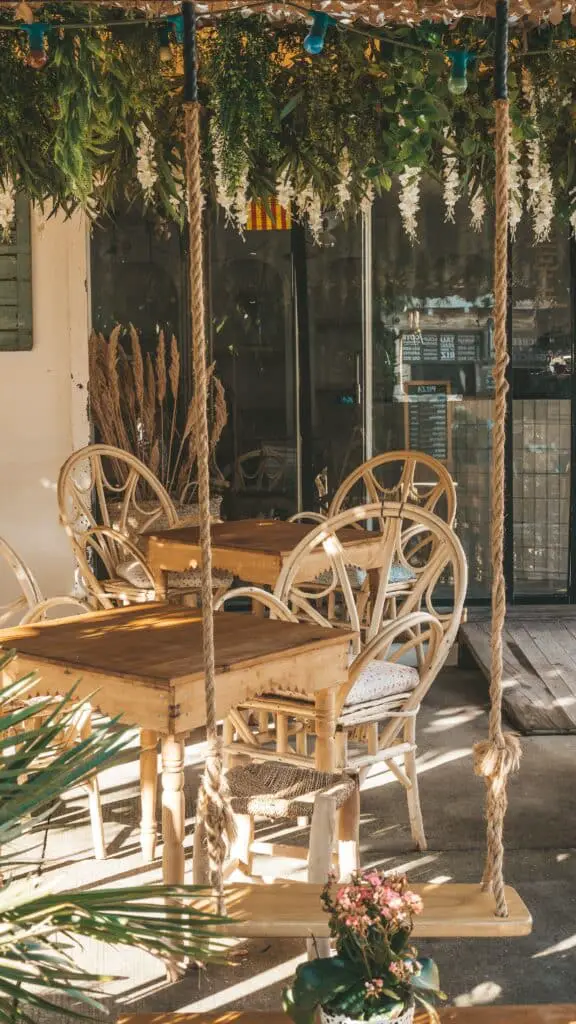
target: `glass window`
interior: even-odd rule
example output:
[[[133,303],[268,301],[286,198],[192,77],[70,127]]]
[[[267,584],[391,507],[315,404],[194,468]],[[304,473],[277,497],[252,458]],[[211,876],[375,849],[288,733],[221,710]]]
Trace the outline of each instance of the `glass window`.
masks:
[[[16,197],[14,226],[8,241],[0,245],[0,350],[28,350],[32,348],[32,294],[31,271],[30,202],[22,193]]]
[[[469,596],[486,597],[490,583],[489,524],[492,393],[492,354],[491,238],[487,223],[480,234],[468,227],[464,199],[460,200],[455,224],[446,223],[441,186],[427,179],[422,184],[418,244],[412,245],[403,229],[399,212],[397,187],[373,204],[374,314],[373,338],[374,394],[373,423],[375,452],[407,448],[423,450],[444,462],[456,481],[458,498],[457,529],[468,558],[470,570]]]

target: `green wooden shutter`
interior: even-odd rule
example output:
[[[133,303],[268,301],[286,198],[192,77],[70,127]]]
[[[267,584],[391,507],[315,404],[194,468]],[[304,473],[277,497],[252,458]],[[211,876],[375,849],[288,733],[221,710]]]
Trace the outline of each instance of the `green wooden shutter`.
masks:
[[[0,244],[0,350],[30,350],[32,346],[32,297],[31,264],[30,205],[26,196],[19,194],[16,200],[16,211],[15,226],[8,244]]]

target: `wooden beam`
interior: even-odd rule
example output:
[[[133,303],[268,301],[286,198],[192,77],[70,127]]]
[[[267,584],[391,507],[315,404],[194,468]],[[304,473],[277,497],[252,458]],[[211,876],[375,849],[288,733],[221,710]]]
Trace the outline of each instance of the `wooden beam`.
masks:
[[[544,1004],[532,1006],[497,1006],[451,1007],[441,1009],[439,1013],[441,1024],[576,1024],[576,1004]],[[281,1012],[251,1011],[224,1011],[220,1013],[164,1013],[131,1015],[120,1018],[117,1024],[288,1024],[289,1018]],[[428,1024],[430,1018],[424,1013],[418,1013],[415,1019],[415,1024]]]

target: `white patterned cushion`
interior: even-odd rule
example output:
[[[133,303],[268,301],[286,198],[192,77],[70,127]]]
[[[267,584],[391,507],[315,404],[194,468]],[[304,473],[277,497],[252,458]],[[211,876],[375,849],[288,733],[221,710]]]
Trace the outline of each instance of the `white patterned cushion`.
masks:
[[[347,696],[346,706],[356,705],[410,691],[416,688],[419,682],[419,674],[416,668],[410,666],[382,661],[373,661],[362,672]]]
[[[151,588],[151,583],[141,564],[136,559],[118,564],[116,571],[117,576],[136,587],[147,590]],[[168,591],[193,590],[201,590],[201,569],[194,569],[180,573],[168,573]],[[214,589],[232,585],[233,579],[231,574],[222,570],[212,570],[212,585]]]
[[[394,563],[391,568],[389,573],[388,580],[389,584],[398,584],[410,582],[415,579],[415,574],[407,567],[399,563]],[[366,579],[367,575],[366,571],[357,566],[350,565],[346,565],[346,572],[351,585],[352,589],[357,590],[361,589]],[[336,580],[332,570],[328,569],[323,571],[315,578],[314,582],[322,586],[329,586]]]

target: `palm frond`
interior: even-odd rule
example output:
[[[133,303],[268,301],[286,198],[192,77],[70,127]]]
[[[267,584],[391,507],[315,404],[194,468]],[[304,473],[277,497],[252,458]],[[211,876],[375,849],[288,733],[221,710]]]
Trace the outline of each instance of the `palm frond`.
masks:
[[[88,701],[75,699],[74,688],[64,699],[29,697],[40,688],[38,676],[32,674],[6,685],[0,692],[0,1024],[34,1021],[35,1015],[53,1012],[59,1018],[91,1019],[90,1009],[103,1009],[98,999],[100,985],[112,979],[83,970],[69,951],[73,937],[93,939],[112,945],[135,947],[162,958],[203,960],[224,954],[224,945],[218,941],[218,927],[226,919],[190,907],[191,897],[203,891],[196,887],[151,885],[109,889],[93,889],[64,892],[44,892],[38,877],[15,878],[15,868],[22,868],[22,837],[47,818],[53,804],[66,790],[90,778],[100,769],[111,766],[132,739],[131,731],[119,728],[117,721],[98,721],[88,736],[64,748],[61,741],[77,715],[88,713]],[[0,657],[0,669],[9,669],[10,655]]]

